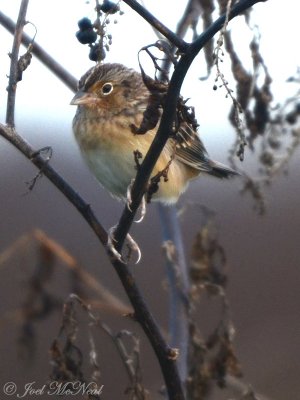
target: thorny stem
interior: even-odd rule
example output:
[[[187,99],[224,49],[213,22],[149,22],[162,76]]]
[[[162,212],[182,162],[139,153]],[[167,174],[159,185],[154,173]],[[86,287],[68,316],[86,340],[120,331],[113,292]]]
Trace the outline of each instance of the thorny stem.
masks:
[[[24,26],[26,23],[25,19],[28,6],[29,0],[22,0],[16,25],[12,50],[10,57],[11,60],[10,67],[9,81],[7,90],[8,92],[7,103],[6,122],[8,126],[14,127],[15,123],[15,110],[16,90],[17,86],[18,64],[18,60],[19,50],[21,42],[23,31]]]

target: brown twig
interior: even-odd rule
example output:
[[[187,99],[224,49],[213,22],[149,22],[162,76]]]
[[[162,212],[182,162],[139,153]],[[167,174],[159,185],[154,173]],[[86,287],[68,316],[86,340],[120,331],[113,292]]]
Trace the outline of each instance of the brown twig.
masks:
[[[43,171],[43,175],[47,177],[65,196],[77,209],[92,228],[103,245],[106,245],[107,241],[107,234],[105,230],[97,219],[88,203],[86,203],[70,185],[50,166],[48,162],[19,135],[14,128],[0,124],[0,134],[22,153],[28,159],[39,169]]]
[[[36,56],[39,60],[41,62],[55,74],[68,88],[74,92],[77,88],[77,79],[74,77],[65,69],[54,59],[35,41],[32,50],[32,54]],[[0,11],[0,24],[8,30],[12,34],[14,34],[16,28],[16,24],[8,17]],[[23,33],[21,39],[22,44],[28,47],[32,42],[32,40],[27,34]]]
[[[151,13],[135,0],[122,0],[141,16],[145,20],[166,38],[183,53],[188,49],[188,45],[185,41],[175,34],[151,14]]]
[[[10,56],[11,61],[10,64],[10,68],[9,81],[7,91],[8,91],[7,104],[6,120],[6,124],[14,128],[15,120],[14,116],[15,112],[15,108],[16,90],[18,79],[17,80],[18,72],[18,61],[19,49],[21,44],[21,40],[24,26],[26,23],[25,19],[29,0],[22,0],[16,25],[15,30],[14,39],[12,49]]]

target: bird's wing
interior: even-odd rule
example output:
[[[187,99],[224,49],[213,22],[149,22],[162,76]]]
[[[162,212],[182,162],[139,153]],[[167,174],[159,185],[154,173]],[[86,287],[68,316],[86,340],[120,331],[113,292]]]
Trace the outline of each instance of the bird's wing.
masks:
[[[175,156],[177,160],[193,168],[209,173],[212,170],[206,150],[203,144],[196,131],[187,123],[182,123],[177,133],[177,143]]]
[[[179,161],[195,169],[206,173],[213,176],[220,178],[227,178],[240,174],[229,167],[217,162],[210,159],[204,146],[195,129],[191,125],[187,123],[182,123],[177,133],[176,149],[175,154],[175,158]]]

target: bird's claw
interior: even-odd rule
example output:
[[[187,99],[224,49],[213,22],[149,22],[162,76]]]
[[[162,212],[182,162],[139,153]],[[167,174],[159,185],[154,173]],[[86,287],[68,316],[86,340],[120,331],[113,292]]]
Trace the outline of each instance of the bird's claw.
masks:
[[[135,262],[135,264],[138,264],[140,262],[141,258],[141,251],[137,243],[132,237],[130,234],[127,234],[126,238],[128,242],[127,247],[128,245],[129,252],[128,250],[128,255],[127,257],[129,261],[129,259],[132,251],[136,251],[137,253],[137,259]]]
[[[130,207],[132,203],[132,199],[131,192],[133,186],[134,180],[133,178],[127,188],[126,199],[126,203],[128,210],[132,212],[131,208]]]
[[[131,206],[132,202],[132,200],[131,191],[133,186],[134,180],[133,178],[127,188],[127,197],[126,195],[127,202],[126,200],[127,207],[130,212],[132,212]],[[140,208],[140,217],[139,219],[134,221],[135,223],[139,223],[142,222],[145,216],[146,212],[146,201],[144,196],[143,195],[142,201],[139,208]]]
[[[111,253],[114,259],[115,259],[119,261],[123,261],[122,256],[116,249],[114,243],[115,242],[114,233],[117,227],[117,225],[116,225],[109,229],[108,234],[107,247],[108,249]],[[141,257],[141,251],[138,245],[135,240],[134,240],[130,234],[127,234],[126,237],[128,250],[128,254],[126,258],[128,262],[130,258],[133,251],[137,251],[137,259],[135,263],[136,264],[140,263]]]
[[[146,203],[145,196],[143,196],[142,199],[141,203],[139,207],[140,211],[140,217],[139,219],[134,221],[135,223],[139,223],[142,222],[146,214]]]
[[[107,247],[109,251],[110,251],[114,259],[115,259],[119,261],[123,260],[121,255],[116,249],[114,243],[115,242],[114,233],[117,227],[117,225],[116,225],[112,227],[111,227],[108,232]]]

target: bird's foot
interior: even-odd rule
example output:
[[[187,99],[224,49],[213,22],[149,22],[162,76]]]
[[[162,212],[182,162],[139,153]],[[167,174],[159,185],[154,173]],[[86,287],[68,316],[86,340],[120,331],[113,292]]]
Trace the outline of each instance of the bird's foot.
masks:
[[[142,222],[146,214],[146,203],[145,196],[143,196],[142,199],[141,203],[139,207],[140,213],[140,218],[134,221],[135,223],[139,223]]]
[[[146,212],[146,203],[145,196],[143,196],[142,201],[139,207],[140,211],[140,217],[139,219],[134,221],[135,223],[139,223],[142,222],[145,216]],[[131,191],[133,186],[134,180],[133,178],[127,189],[127,202],[126,200],[127,208],[130,210],[128,211],[132,211],[131,207],[132,201]]]
[[[128,253],[126,257],[125,263],[129,261],[131,257],[133,251],[137,252],[137,261],[136,259],[135,264],[139,263],[141,259],[141,251],[138,245],[135,240],[134,240],[130,234],[126,234],[126,239],[127,243],[126,244],[128,249]],[[111,253],[114,259],[118,260],[119,261],[124,261],[121,254],[117,251],[114,244],[116,241],[114,237],[114,233],[117,227],[117,225],[116,225],[109,229],[108,234],[107,247],[108,249]]]
[[[130,234],[127,234],[126,239],[128,243],[127,244],[128,251],[127,258],[128,262],[130,258],[133,251],[135,251],[137,254],[137,258],[135,262],[135,264],[138,264],[140,262],[141,258],[141,251],[137,243],[132,237]]]
[[[121,261],[122,260],[122,256],[121,255],[116,249],[114,243],[116,241],[114,237],[114,233],[117,227],[117,224],[109,229],[108,234],[107,244],[106,245],[108,249],[111,253],[114,259]]]

